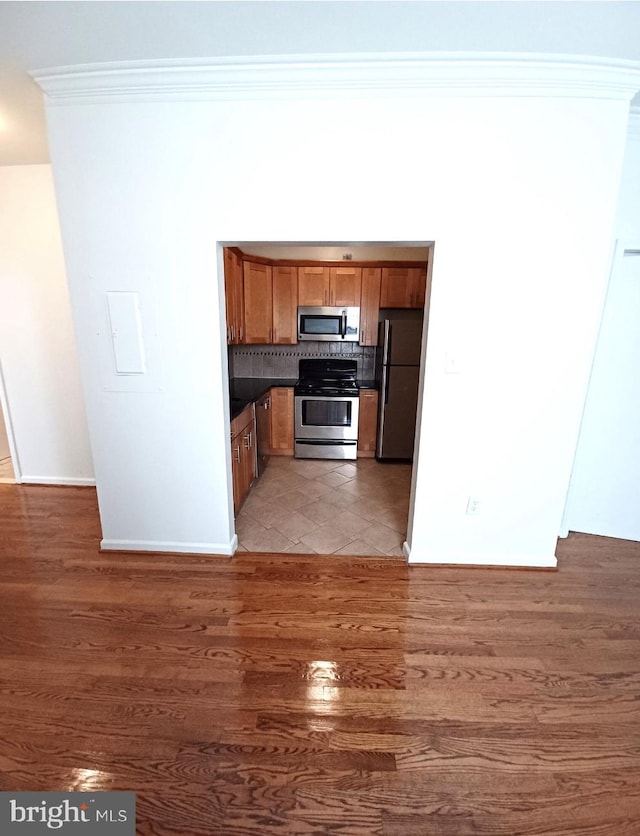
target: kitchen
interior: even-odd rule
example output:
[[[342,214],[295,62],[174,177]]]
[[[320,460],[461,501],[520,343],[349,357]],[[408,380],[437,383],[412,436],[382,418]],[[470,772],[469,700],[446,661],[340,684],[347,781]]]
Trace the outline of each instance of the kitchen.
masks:
[[[407,529],[423,323],[432,251],[429,246],[243,244],[224,248],[225,286],[231,417],[231,450],[235,518],[239,551],[332,553],[401,556]]]

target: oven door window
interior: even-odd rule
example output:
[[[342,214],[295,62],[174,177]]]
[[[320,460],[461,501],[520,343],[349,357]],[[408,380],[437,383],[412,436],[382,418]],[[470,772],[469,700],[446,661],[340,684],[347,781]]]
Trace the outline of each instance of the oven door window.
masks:
[[[352,422],[352,402],[343,400],[318,400],[310,399],[302,401],[302,422],[304,426],[327,427],[350,427]]]

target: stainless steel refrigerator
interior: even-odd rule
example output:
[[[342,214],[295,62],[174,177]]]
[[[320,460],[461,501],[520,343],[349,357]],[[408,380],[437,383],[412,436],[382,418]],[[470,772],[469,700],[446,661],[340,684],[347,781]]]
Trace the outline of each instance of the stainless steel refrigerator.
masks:
[[[411,460],[413,456],[418,392],[422,334],[422,320],[386,319],[380,323],[376,375],[379,387],[379,408],[376,459],[386,459]]]

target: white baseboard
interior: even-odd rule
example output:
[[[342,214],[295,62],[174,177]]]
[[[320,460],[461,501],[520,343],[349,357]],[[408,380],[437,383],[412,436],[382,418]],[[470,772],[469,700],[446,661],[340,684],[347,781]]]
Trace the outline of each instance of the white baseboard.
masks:
[[[556,555],[524,555],[473,553],[469,552],[451,553],[447,552],[443,553],[417,554],[411,553],[406,544],[403,548],[410,565],[428,565],[432,564],[445,565],[455,565],[520,568],[557,568],[557,561]]]
[[[168,553],[221,555],[229,557],[233,555],[237,548],[237,536],[235,535],[229,543],[201,543],[185,541],[149,541],[137,540],[103,539],[100,545],[101,551],[134,551]]]
[[[82,478],[66,477],[44,476],[37,476],[24,474],[20,477],[19,484],[26,484],[49,485],[56,486],[77,486],[82,487],[87,486],[91,486],[95,487],[96,483],[95,478]]]

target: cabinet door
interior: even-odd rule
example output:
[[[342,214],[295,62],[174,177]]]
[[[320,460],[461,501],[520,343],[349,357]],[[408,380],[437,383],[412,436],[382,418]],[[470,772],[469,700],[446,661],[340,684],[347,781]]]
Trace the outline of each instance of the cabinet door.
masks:
[[[330,285],[329,268],[321,266],[307,266],[298,268],[298,304],[301,306],[326,306],[330,304],[330,300],[329,289]]]
[[[255,403],[256,417],[256,438],[257,448],[261,456],[269,456],[271,449],[271,391],[270,391]]]
[[[255,420],[252,418],[251,422],[244,428],[241,434],[242,443],[241,460],[241,476],[242,494],[241,503],[245,499],[256,476]]]
[[[330,305],[335,306],[360,306],[361,293],[362,267],[330,267]]]
[[[426,299],[427,267],[422,268],[412,268],[413,272],[413,276],[412,303],[412,307],[419,308],[424,308]]]
[[[234,514],[238,511],[241,503],[242,481],[242,438],[240,433],[232,437],[231,442],[232,478]]]
[[[227,341],[228,345],[242,343],[244,326],[244,308],[242,262],[241,258],[229,249],[224,248],[224,269]]]
[[[360,309],[360,344],[370,346],[378,345],[378,320],[381,284],[381,268],[362,268],[362,285]]]
[[[271,455],[293,455],[294,449],[294,397],[293,388],[285,387],[271,388]]]
[[[375,390],[361,390],[359,394],[359,415],[358,438],[358,455],[365,457],[371,457],[375,456],[377,427],[378,401],[378,392]]]
[[[411,296],[412,288],[410,268],[398,267],[386,267],[382,269],[380,307],[385,308],[407,308],[411,307]]]
[[[272,271],[273,293],[273,337],[272,342],[276,344],[297,344],[297,338],[298,273],[296,266],[274,266]]]
[[[232,270],[232,255],[228,248],[224,248],[223,258],[224,260],[224,276],[225,298],[226,327],[227,333],[227,343],[229,344],[233,342],[232,325],[234,318],[234,309],[233,311],[234,301],[233,288],[231,276]]]
[[[244,342],[245,317],[244,300],[243,264],[241,256],[232,253],[233,263],[233,285],[234,307],[234,321],[233,323],[234,335],[233,343],[240,344]]]
[[[246,445],[244,439],[248,429],[254,422],[254,408],[251,404],[231,421],[231,448],[234,512],[238,511],[247,495],[251,483],[249,480],[248,457],[246,453]]]
[[[250,415],[249,420],[245,423],[240,430],[234,430],[234,426],[237,427],[238,419],[234,420],[232,427],[231,452],[232,456],[232,474],[234,509],[234,514],[239,510],[247,496],[257,473],[255,420],[253,416],[253,407],[250,407],[250,412],[246,409],[241,416]]]
[[[426,285],[426,268],[388,267],[382,269],[380,308],[424,308]]]
[[[246,344],[268,344],[272,342],[273,321],[272,304],[272,266],[261,264],[244,260],[244,267],[245,333],[244,340]]]

